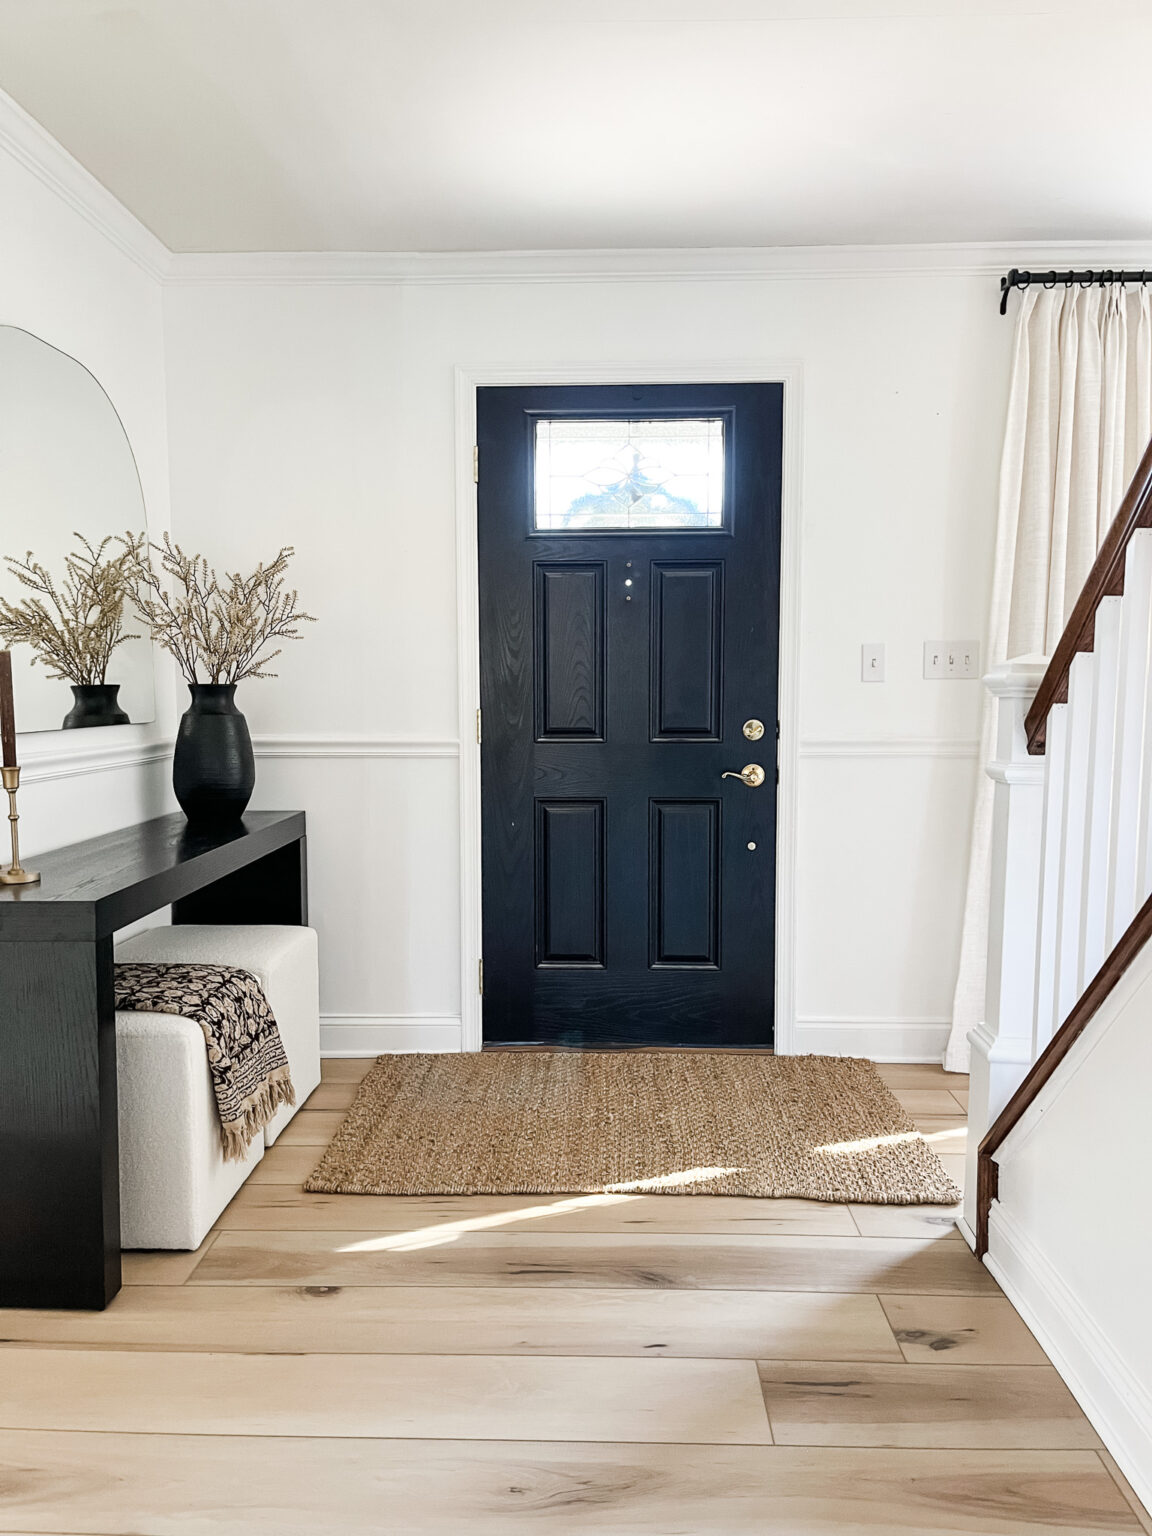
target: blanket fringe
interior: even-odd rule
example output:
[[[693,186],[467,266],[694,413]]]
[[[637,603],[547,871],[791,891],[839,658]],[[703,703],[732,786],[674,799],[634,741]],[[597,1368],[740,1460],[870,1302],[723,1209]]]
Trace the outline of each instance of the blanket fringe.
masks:
[[[289,1068],[286,1064],[271,1073],[255,1094],[244,1102],[242,1117],[221,1126],[221,1140],[225,1161],[242,1161],[254,1137],[263,1130],[283,1104],[296,1105],[296,1096]]]

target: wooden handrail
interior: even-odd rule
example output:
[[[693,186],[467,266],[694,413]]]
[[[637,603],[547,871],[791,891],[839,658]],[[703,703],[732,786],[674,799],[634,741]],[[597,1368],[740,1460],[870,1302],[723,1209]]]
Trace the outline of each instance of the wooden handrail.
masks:
[[[1151,441],[1146,449],[1074,607],[1025,720],[1028,751],[1034,755],[1044,752],[1048,714],[1052,706],[1066,701],[1071,664],[1076,653],[1093,650],[1096,613],[1103,597],[1123,594],[1126,551],[1136,529],[1152,526],[1152,445]]]
[[[1152,936],[1152,899],[1151,895],[1137,913],[1061,1026],[1053,1036],[980,1144],[977,1161],[976,1254],[982,1259],[988,1250],[988,1228],[991,1203],[998,1195],[999,1170],[994,1155],[1052,1076],[1075,1042]]]

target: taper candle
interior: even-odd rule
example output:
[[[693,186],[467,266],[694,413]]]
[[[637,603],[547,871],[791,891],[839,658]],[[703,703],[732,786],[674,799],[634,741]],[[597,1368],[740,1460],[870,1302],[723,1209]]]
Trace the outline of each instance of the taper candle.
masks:
[[[2,748],[2,763],[4,767],[13,767],[17,764],[11,652],[3,649],[0,653],[0,748]]]

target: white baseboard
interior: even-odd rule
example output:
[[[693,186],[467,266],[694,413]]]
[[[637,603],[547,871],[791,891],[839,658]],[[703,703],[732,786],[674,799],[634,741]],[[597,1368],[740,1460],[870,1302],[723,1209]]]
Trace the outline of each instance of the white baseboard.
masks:
[[[883,1062],[940,1062],[949,1028],[948,1021],[911,1018],[801,1018],[796,1021],[796,1054],[818,1054],[860,1056]],[[385,1016],[353,1014],[324,1014],[321,1018],[321,1055],[358,1057],[390,1052],[441,1052],[462,1050],[461,1020],[457,1017],[430,1015]]]
[[[793,1054],[816,1054],[866,1057],[879,1062],[902,1063],[939,1063],[942,1059],[950,1029],[950,1020],[941,1018],[903,1017],[800,1016],[795,1021]]]
[[[425,1015],[382,1016],[351,1014],[323,1014],[320,1023],[321,1057],[367,1057],[385,1053],[427,1052],[457,1052],[461,1050],[461,1022],[458,1017]]]
[[[1003,1206],[995,1202],[991,1210],[987,1266],[1039,1341],[1146,1508],[1152,1508],[1152,1395],[1066,1284],[1059,1272]]]

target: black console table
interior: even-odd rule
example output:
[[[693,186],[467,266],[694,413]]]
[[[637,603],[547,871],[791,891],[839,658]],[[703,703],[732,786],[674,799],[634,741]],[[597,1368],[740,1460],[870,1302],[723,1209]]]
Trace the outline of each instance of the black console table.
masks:
[[[194,832],[181,814],[163,817],[42,855],[33,861],[42,876],[39,886],[0,887],[0,1306],[102,1309],[121,1285],[113,933],[171,903],[175,922],[307,923],[305,813],[250,812],[239,825]]]

